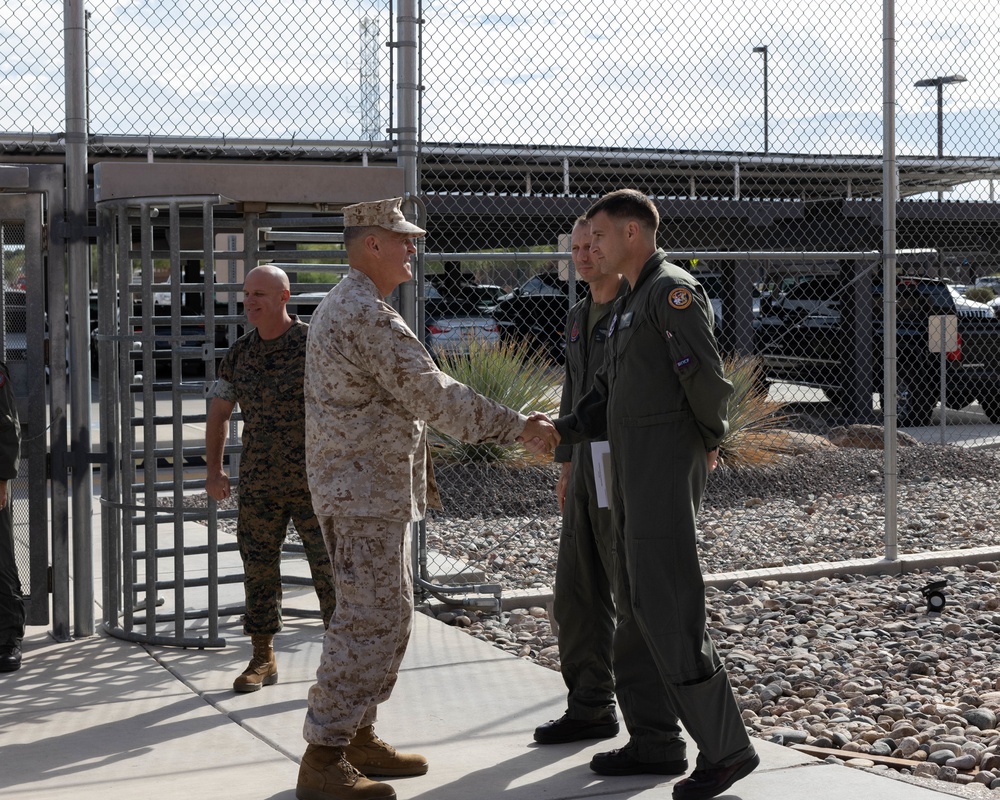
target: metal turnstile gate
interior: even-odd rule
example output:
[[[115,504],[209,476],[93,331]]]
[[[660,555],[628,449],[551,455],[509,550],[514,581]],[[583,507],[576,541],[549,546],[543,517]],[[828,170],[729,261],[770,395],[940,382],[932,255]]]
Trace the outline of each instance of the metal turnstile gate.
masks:
[[[235,537],[220,531],[219,521],[236,517],[235,509],[223,510],[204,496],[205,421],[218,361],[245,324],[238,300],[244,273],[263,262],[283,267],[294,281],[290,312],[309,311],[330,283],[295,283],[296,272],[343,272],[344,250],[323,244],[341,242],[342,215],[303,212],[301,216],[247,212],[234,214],[232,203],[219,196],[114,199],[98,203],[100,238],[96,360],[100,377],[102,448],[108,475],[101,485],[104,629],[117,637],[154,644],[199,647],[224,647],[219,618],[243,613],[243,575]],[[239,414],[234,415],[226,451],[231,478],[237,474]],[[308,579],[285,579],[286,583],[311,583]]]

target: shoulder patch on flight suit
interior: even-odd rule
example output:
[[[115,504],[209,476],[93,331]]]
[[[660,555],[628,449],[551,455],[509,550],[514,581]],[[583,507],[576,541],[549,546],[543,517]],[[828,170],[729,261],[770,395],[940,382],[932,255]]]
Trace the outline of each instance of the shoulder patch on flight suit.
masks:
[[[684,287],[676,287],[668,294],[668,301],[672,307],[679,310],[684,309],[691,305],[692,301],[692,296],[690,290]]]
[[[574,324],[571,330],[570,338],[570,342],[574,343],[578,341],[580,337],[580,331],[578,323],[574,321]]]

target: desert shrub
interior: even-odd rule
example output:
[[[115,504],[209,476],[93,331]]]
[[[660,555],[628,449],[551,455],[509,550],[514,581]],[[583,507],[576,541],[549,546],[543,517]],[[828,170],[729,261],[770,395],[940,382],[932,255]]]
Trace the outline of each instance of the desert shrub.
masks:
[[[445,355],[440,358],[440,368],[447,374],[487,397],[523,413],[542,411],[553,417],[557,411],[561,392],[562,372],[554,367],[543,354],[531,351],[526,345],[515,342],[493,344],[472,340],[468,355]],[[431,442],[436,458],[452,461],[475,462],[501,462],[513,464],[535,464],[539,461],[520,446],[508,446],[490,443],[482,444],[467,444],[432,428]]]
[[[781,412],[784,404],[770,399],[760,357],[735,355],[724,359],[724,373],[733,384],[734,390],[729,402],[729,431],[720,445],[720,462],[731,468],[745,468],[775,463],[794,451],[795,446],[785,425],[787,419]]]

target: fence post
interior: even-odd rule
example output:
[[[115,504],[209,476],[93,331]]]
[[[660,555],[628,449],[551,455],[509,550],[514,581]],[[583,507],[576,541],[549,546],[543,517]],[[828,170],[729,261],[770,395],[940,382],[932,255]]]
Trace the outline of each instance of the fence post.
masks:
[[[90,464],[91,442],[91,415],[89,333],[89,240],[87,232],[88,210],[88,114],[86,94],[86,40],[84,0],[64,0],[66,106],[66,216],[68,237],[68,261],[70,361],[72,484],[72,528],[74,580],[74,629],[77,636],[94,635],[94,610],[92,558],[92,476]]]
[[[883,239],[884,359],[882,400],[884,433],[885,560],[898,560],[897,523],[897,500],[896,335],[896,217],[897,183],[895,141],[895,33],[894,0],[883,0],[883,163],[882,186],[883,208]]]

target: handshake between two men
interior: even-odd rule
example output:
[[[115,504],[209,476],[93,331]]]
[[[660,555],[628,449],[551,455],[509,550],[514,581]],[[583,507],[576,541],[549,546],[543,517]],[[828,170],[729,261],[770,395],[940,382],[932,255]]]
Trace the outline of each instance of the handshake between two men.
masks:
[[[560,440],[560,435],[547,415],[541,412],[532,412],[529,416],[522,432],[517,438],[529,452],[535,455],[551,454]]]

